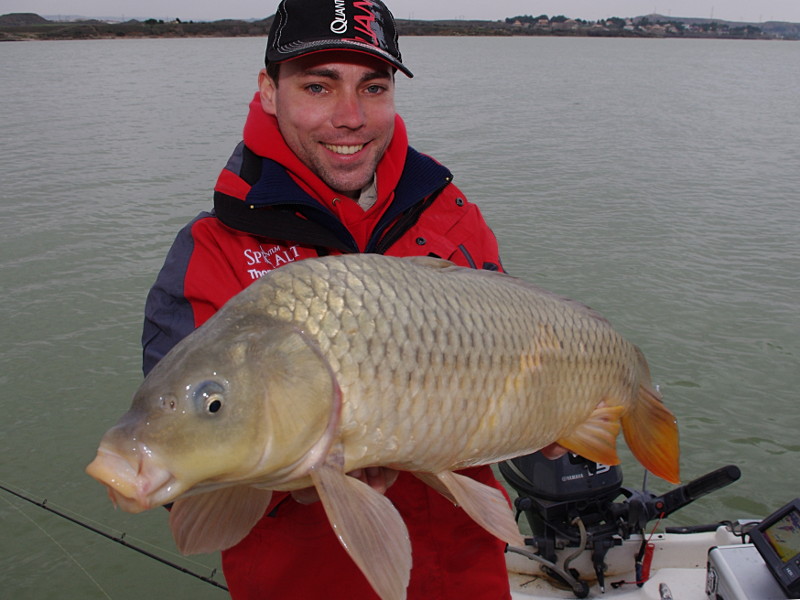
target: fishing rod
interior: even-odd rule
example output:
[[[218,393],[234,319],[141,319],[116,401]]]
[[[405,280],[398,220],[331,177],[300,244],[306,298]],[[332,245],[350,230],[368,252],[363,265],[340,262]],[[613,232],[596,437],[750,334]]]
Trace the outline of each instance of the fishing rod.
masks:
[[[225,591],[229,591],[226,586],[213,579],[216,569],[213,570],[210,577],[204,576],[135,545],[130,543],[124,539],[125,533],[119,536],[112,535],[78,519],[70,516],[48,505],[46,499],[41,502],[29,497],[24,494],[13,490],[0,483],[0,489],[10,494],[84,528],[121,545],[159,562],[165,565],[217,587]]]

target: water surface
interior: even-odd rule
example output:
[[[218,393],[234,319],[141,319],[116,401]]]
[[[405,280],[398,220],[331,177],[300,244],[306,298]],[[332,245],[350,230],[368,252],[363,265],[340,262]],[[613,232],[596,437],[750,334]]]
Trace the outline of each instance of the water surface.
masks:
[[[794,43],[736,41],[521,38],[405,38],[404,58],[417,77],[398,79],[398,103],[414,146],[445,163],[497,233],[505,266],[511,272],[598,308],[644,351],[669,406],[679,418],[686,480],[731,462],[742,467],[743,480],[675,515],[672,524],[764,515],[798,495],[797,397],[800,348],[800,122],[797,118],[800,72]],[[134,516],[113,511],[100,486],[83,474],[103,431],[124,412],[141,377],[139,339],[144,297],[178,228],[210,205],[213,182],[240,134],[264,49],[260,38],[17,43],[0,45],[0,103],[4,109],[0,164],[3,240],[0,369],[4,418],[0,426],[0,481],[168,553],[173,549],[163,510]],[[221,598],[224,594],[0,492],[0,587],[12,598]],[[219,565],[216,557],[172,558],[206,574]],[[638,486],[643,473],[624,450],[626,483]]]

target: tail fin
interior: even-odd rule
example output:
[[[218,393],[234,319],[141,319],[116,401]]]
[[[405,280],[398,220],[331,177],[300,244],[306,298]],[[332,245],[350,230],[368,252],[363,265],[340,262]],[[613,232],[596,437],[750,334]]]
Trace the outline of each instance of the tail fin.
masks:
[[[679,437],[676,419],[669,409],[664,405],[659,394],[651,386],[648,366],[644,357],[639,350],[640,385],[638,398],[622,418],[622,427],[627,444],[637,459],[653,474],[674,484],[680,483],[679,466]]]

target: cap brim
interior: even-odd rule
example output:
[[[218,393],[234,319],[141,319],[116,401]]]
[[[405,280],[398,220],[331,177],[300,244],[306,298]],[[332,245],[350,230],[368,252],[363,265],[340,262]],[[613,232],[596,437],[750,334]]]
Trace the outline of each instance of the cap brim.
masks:
[[[413,73],[392,55],[370,44],[358,42],[354,40],[325,40],[306,42],[300,44],[288,45],[280,48],[270,49],[267,53],[268,62],[279,63],[294,59],[309,54],[334,50],[349,50],[364,53],[378,58],[404,73],[408,78],[413,78]]]

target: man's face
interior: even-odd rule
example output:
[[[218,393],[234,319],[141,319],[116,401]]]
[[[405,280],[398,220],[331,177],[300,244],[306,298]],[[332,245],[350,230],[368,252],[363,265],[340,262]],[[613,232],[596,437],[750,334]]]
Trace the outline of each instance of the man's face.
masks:
[[[395,118],[393,69],[385,62],[365,54],[351,51],[333,51],[308,55],[281,64],[278,85],[263,70],[259,76],[262,110],[277,117],[280,130],[288,146],[310,169],[335,191],[353,197],[372,179],[376,166],[392,138]]]

